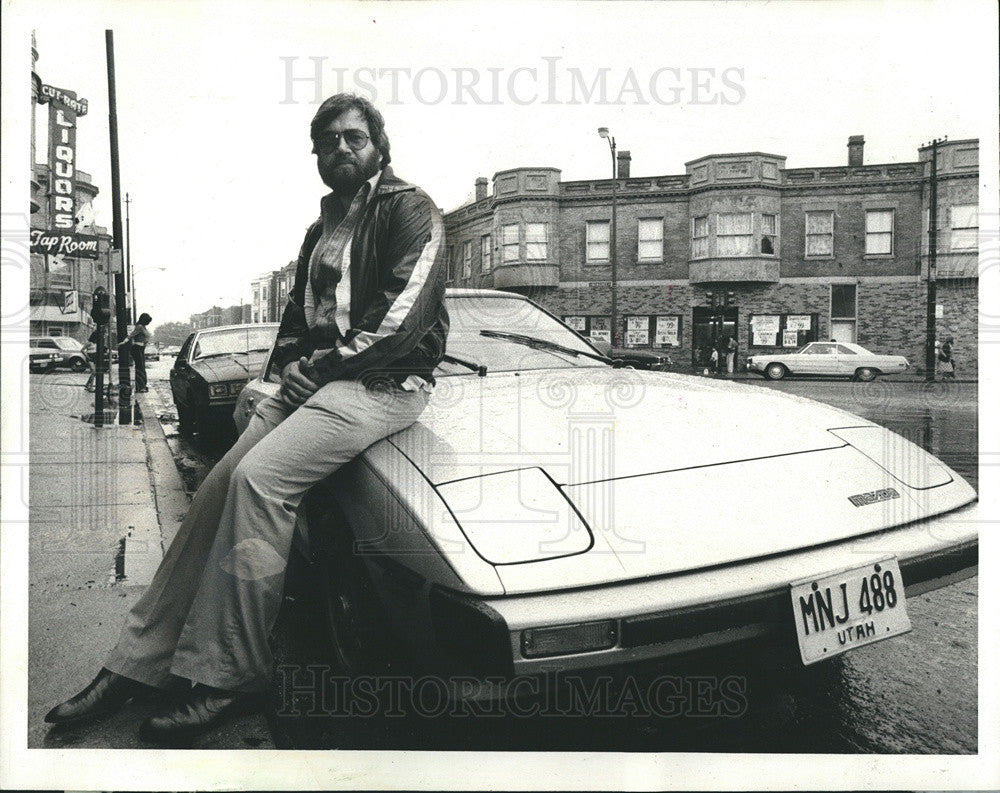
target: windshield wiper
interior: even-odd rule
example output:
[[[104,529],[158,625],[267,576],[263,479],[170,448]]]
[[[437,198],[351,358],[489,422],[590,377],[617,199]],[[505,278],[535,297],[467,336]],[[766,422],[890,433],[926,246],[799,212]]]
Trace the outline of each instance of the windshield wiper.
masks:
[[[525,345],[537,349],[554,352],[560,352],[574,357],[581,356],[587,357],[614,366],[613,360],[597,353],[591,353],[574,349],[554,342],[521,334],[488,330],[480,330],[480,335],[492,338],[502,339]]]
[[[486,365],[479,364],[472,362],[447,354],[442,357],[444,361],[457,364],[465,367],[477,373],[479,377],[485,377],[487,374],[487,369]]]
[[[231,357],[234,363],[238,364],[249,372],[249,369],[240,361],[234,356],[246,354],[242,351],[231,351],[227,352],[222,352],[203,354],[196,357],[193,362],[213,358],[227,356]]]

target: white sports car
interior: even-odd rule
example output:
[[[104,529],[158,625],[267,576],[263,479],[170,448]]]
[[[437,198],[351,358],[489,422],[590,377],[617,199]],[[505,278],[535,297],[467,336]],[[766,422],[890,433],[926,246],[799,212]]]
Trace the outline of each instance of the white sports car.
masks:
[[[831,376],[847,377],[863,381],[870,381],[883,374],[897,374],[906,371],[909,367],[908,360],[903,356],[874,354],[857,344],[838,342],[812,342],[794,352],[754,355],[747,358],[747,370],[765,375],[766,379],[779,380],[790,375]]]
[[[925,451],[870,421],[816,402],[744,384],[612,366],[589,342],[525,297],[495,291],[449,290],[446,299],[452,326],[431,403],[417,424],[372,446],[312,493],[304,510],[321,599],[318,607],[338,659],[349,672],[374,668],[378,638],[390,632],[422,667],[440,674],[491,676],[625,667],[703,648],[755,639],[784,638],[806,665],[911,629],[905,599],[975,574],[978,556],[976,491],[957,474]],[[240,393],[235,418],[242,430],[258,400],[276,392],[279,377],[266,370]]]

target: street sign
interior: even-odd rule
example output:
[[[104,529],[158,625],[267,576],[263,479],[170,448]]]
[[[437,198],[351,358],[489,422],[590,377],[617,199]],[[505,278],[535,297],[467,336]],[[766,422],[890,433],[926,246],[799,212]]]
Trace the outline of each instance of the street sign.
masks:
[[[62,314],[75,314],[78,310],[78,292],[75,290],[64,292],[64,304],[62,310]]]
[[[110,270],[111,274],[118,274],[123,272],[123,257],[121,249],[112,249],[109,254]]]

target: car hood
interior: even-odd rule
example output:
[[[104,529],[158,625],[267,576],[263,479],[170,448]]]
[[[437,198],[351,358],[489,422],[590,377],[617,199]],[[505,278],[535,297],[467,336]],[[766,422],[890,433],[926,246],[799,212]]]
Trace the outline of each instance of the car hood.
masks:
[[[441,520],[457,522],[476,555],[493,565],[507,594],[574,587],[669,574],[787,553],[797,549],[838,542],[952,510],[975,499],[975,491],[954,472],[908,442],[857,416],[802,398],[752,386],[679,375],[604,369],[584,369],[479,378],[443,378],[420,422],[388,439],[427,474],[453,517],[432,517],[427,529],[434,537],[447,531]],[[462,569],[469,553],[449,557]]]
[[[192,369],[204,378],[208,382],[216,382],[238,380],[249,380],[257,375],[266,357],[266,353],[259,352],[235,353],[231,355],[208,358],[194,361],[191,365]]]
[[[558,485],[569,485],[837,447],[846,444],[826,431],[830,428],[870,423],[851,414],[807,400],[752,386],[674,374],[643,372],[627,369],[585,368],[439,379],[433,399],[417,424],[392,438],[392,442],[419,465],[434,484],[525,467],[541,466]]]

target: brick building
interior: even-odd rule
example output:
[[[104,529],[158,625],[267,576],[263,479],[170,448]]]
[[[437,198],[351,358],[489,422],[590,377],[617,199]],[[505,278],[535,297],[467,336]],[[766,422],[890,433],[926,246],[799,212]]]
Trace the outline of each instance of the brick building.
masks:
[[[194,330],[244,323],[244,318],[247,312],[247,307],[243,305],[233,305],[226,307],[214,306],[207,311],[190,315],[189,321]]]
[[[250,292],[252,297],[250,304],[250,315],[247,322],[280,322],[282,313],[285,309],[289,294],[295,281],[295,262],[291,261],[279,270],[275,270],[259,275],[250,282]]]
[[[90,315],[93,291],[99,285],[107,286],[107,276],[103,269],[106,253],[111,247],[111,238],[106,229],[93,223],[92,203],[100,191],[88,173],[74,169],[72,177],[75,193],[75,232],[97,237],[101,258],[97,260],[66,255],[30,252],[29,331],[31,335],[67,335],[84,342],[95,327]],[[43,83],[34,68],[39,56],[33,37],[31,53],[32,61],[31,84],[32,88],[30,214],[30,229],[47,230],[52,229],[53,182],[49,164],[36,162],[37,152],[35,124]]]
[[[612,186],[616,183],[617,217],[616,242],[619,339],[624,346],[672,349],[676,362],[697,365],[713,344],[729,335],[736,337],[741,357],[793,347],[820,337],[854,341],[876,352],[904,354],[917,369],[923,368],[926,337],[929,201],[931,147],[922,148],[912,162],[865,165],[863,136],[851,136],[845,166],[787,169],[784,156],[756,152],[710,155],[686,163],[684,174],[632,178],[630,152],[618,152],[618,179],[560,182],[560,170],[548,167],[511,169],[494,174],[491,194],[485,177],[476,180],[475,200],[445,215],[450,285],[512,290],[528,295],[586,335],[610,339],[611,219]],[[963,376],[976,376],[978,140],[959,140],[938,145],[937,193],[938,197],[938,338],[955,335]]]

